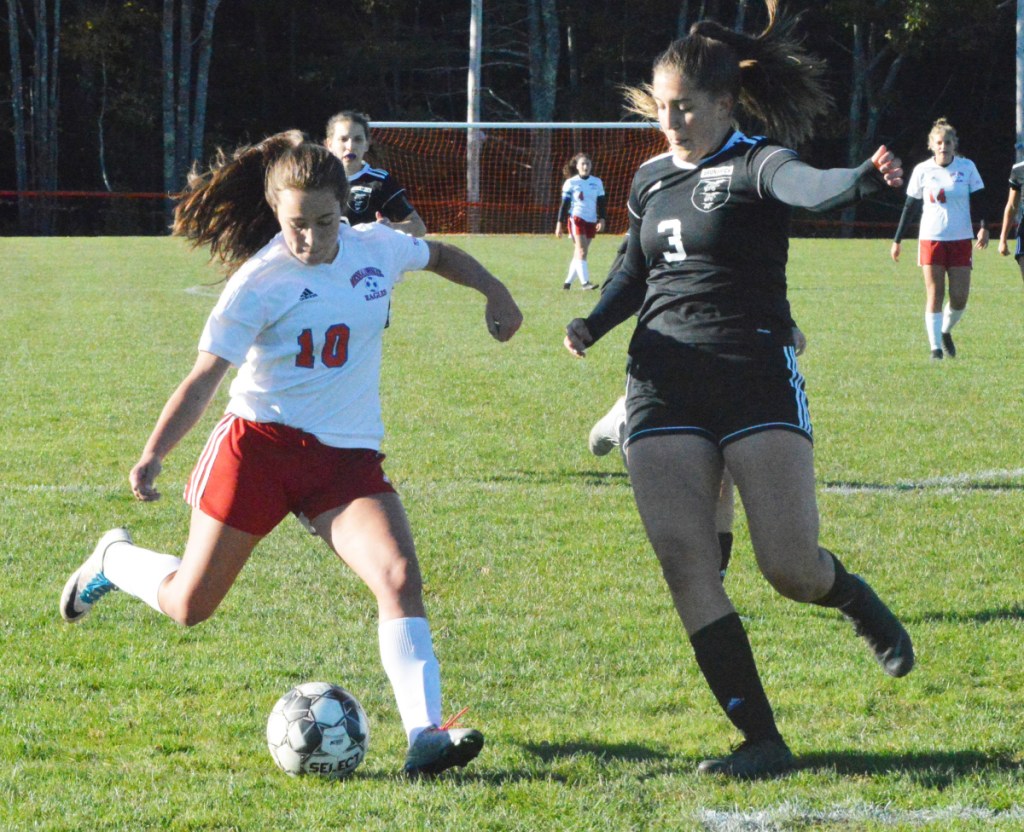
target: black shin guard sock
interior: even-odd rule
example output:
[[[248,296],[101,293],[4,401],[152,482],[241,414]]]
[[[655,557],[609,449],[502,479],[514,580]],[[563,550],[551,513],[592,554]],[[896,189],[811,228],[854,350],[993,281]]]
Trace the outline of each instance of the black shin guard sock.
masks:
[[[717,534],[720,547],[721,556],[720,567],[720,572],[723,578],[727,570],[731,557],[733,542],[733,534],[730,532],[721,532]]]
[[[848,573],[839,559],[831,551],[820,549],[832,558],[835,569],[835,578],[831,589],[821,598],[812,603],[825,607],[846,609],[847,605],[854,601],[861,593],[863,584]]]
[[[761,683],[748,639],[738,614],[734,612],[702,628],[689,637],[699,666],[713,693],[726,715],[748,740],[782,739],[776,725],[771,707]]]

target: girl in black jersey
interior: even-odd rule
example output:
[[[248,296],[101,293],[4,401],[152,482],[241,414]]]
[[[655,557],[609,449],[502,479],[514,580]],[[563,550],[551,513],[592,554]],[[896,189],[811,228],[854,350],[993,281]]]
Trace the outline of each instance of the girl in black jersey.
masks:
[[[809,135],[813,119],[828,108],[820,83],[821,65],[795,42],[790,21],[777,19],[775,0],[767,0],[769,26],[754,38],[703,20],[655,60],[652,84],[629,93],[635,108],[658,119],[671,151],[643,164],[636,174],[629,199],[630,233],[624,265],[589,316],[567,325],[565,346],[577,356],[639,309],[627,381],[627,464],[639,512],[701,669],[723,711],[745,737],[734,752],[701,762],[698,771],[748,779],[777,774],[792,768],[793,758],[777,727],[742,624],[719,578],[720,552],[713,518],[724,465],[732,473],[741,496],[759,569],[784,597],[838,609],[867,641],[887,674],[901,677],[911,670],[915,658],[907,631],[862,578],[848,573],[837,557],[817,544],[819,527],[807,400],[795,356],[785,274],[790,205],[821,210],[847,204],[866,192],[902,184],[900,161],[883,146],[857,169],[816,170],[799,161],[791,149],[738,132],[732,124],[735,113],[758,118],[783,142],[795,143]]]
[[[408,201],[405,189],[386,170],[372,167],[363,160],[371,144],[368,115],[346,109],[334,115],[327,122],[325,145],[343,164],[350,184],[348,201],[345,207],[345,219],[351,225],[364,223],[381,222],[399,231],[418,237],[426,236],[426,226],[418,213]]]

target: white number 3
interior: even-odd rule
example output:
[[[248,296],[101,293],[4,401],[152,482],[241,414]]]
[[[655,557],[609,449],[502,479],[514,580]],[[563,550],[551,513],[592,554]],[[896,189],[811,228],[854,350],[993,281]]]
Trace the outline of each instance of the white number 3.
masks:
[[[667,251],[664,255],[664,259],[668,262],[678,262],[686,259],[686,254],[681,234],[681,221],[678,219],[669,219],[659,222],[657,229],[659,234],[668,234],[667,242],[676,250],[672,251]]]

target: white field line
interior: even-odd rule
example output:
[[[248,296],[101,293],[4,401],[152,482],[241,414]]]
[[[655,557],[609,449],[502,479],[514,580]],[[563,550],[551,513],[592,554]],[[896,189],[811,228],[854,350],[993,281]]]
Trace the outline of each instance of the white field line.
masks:
[[[1024,478],[1024,468],[1016,469],[998,469],[917,480],[907,480],[889,484],[852,482],[848,483],[833,483],[822,487],[822,491],[829,493],[848,494],[882,492],[907,492],[925,490],[951,493],[975,489],[995,492],[1011,490],[1019,490],[1021,486],[1007,484],[1004,488],[1000,484]]]
[[[206,297],[213,297],[218,298],[222,292],[222,287],[202,285],[196,285],[185,288],[184,293],[192,295]]]
[[[1013,829],[1020,829],[1024,818],[1024,807],[1014,805],[1008,809],[998,810],[967,806],[954,806],[937,809],[905,810],[886,806],[860,805],[855,807],[826,810],[814,810],[791,804],[784,804],[774,809],[748,812],[736,811],[700,810],[698,817],[706,832],[787,832],[792,829],[815,828],[822,825],[847,828],[851,830],[862,828],[868,823],[902,829],[917,827],[929,824],[963,821],[982,821],[991,826],[1011,824]]]

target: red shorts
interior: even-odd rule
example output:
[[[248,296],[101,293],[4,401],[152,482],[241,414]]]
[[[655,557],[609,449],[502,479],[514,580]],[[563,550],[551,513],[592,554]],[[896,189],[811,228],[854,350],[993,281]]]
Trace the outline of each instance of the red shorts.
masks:
[[[228,414],[216,425],[185,487],[185,502],[211,517],[232,527],[254,535],[267,535],[290,511],[313,519],[324,512],[347,504],[358,498],[375,494],[396,492],[380,467],[385,455],[370,449],[344,449],[324,445],[312,435],[298,429],[275,423],[256,423]]]
[[[596,235],[596,229],[597,223],[585,221],[575,216],[570,216],[568,223],[569,233],[575,239],[584,237],[588,239],[593,239]]]
[[[953,241],[941,241],[919,240],[918,255],[918,266],[932,265],[949,268],[964,267],[972,267],[973,239]]]

